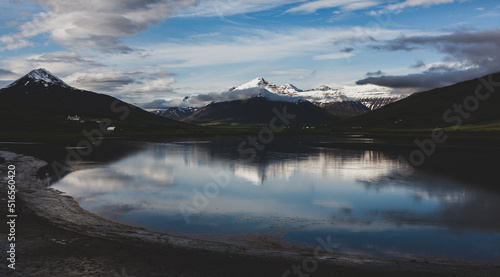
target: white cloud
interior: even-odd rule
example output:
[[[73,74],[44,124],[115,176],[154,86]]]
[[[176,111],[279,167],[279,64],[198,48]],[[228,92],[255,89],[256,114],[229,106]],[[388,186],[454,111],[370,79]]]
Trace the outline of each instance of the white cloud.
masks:
[[[376,6],[381,3],[377,2],[379,1],[360,1],[358,2],[354,2],[349,4],[342,7],[343,10],[351,11],[358,10],[362,10],[371,7]]]
[[[407,0],[405,1],[400,3],[389,5],[386,7],[389,11],[402,10],[406,8],[413,7],[421,6],[428,7],[432,5],[446,4],[455,2],[455,0]]]
[[[147,95],[147,97],[152,97],[161,96],[165,97],[175,95],[174,89],[170,86],[176,82],[174,78],[160,78],[162,79],[150,80],[141,82],[133,83],[126,85],[120,91],[120,95],[126,95],[132,97],[137,97],[143,95]]]
[[[198,0],[146,0],[142,1],[132,0],[74,0],[70,1],[48,0],[32,0],[49,9],[48,11],[37,14],[31,21],[20,25],[18,33],[0,37],[1,46],[0,50],[21,48],[32,45],[29,39],[42,34],[49,34],[53,41],[71,49],[95,48],[105,52],[130,52],[132,49],[121,42],[122,37],[134,35],[146,30],[151,25],[155,25],[176,13],[180,9],[196,4]]]
[[[323,55],[318,55],[314,56],[314,60],[330,60],[341,59],[345,59],[350,58],[356,55],[355,53],[336,52],[336,53],[325,54]]]
[[[311,70],[301,69],[296,69],[294,70],[276,70],[265,72],[262,74],[275,75],[297,75],[306,74],[310,74],[312,73]]]
[[[45,54],[38,54],[19,56],[9,59],[2,60],[5,69],[7,69],[15,73],[19,77],[36,68],[45,68],[54,74],[58,75],[61,79],[75,72],[88,70],[90,68],[104,66],[92,59],[95,57],[83,57],[74,52],[59,51]]]
[[[227,65],[232,64],[268,62],[289,59],[309,58],[311,60],[320,53],[327,53],[336,49],[342,48],[342,46],[362,45],[372,41],[369,37],[373,35],[370,28],[353,27],[351,28],[293,28],[276,32],[260,30],[242,30],[241,35],[230,38],[202,42],[162,43],[150,46],[145,50],[149,55],[117,55],[103,58],[107,64],[123,63],[132,65],[137,63],[154,64],[161,64],[166,68],[182,69],[187,68],[196,68],[202,66]],[[411,31],[378,29],[375,34],[379,40],[393,39],[399,36],[401,32],[416,33]],[[340,57],[348,57],[346,52]],[[136,47],[145,48],[143,44]]]
[[[26,40],[22,38],[23,37],[18,35],[15,35],[11,36],[1,36],[0,39],[0,43],[4,45],[5,46],[0,47],[0,51],[7,50],[12,50],[20,48],[28,47],[33,45],[33,43]]]
[[[83,57],[74,52],[67,52],[61,51],[37,55],[31,55],[13,58],[1,61],[5,66],[0,72],[4,71],[10,73],[8,77],[12,79],[21,77],[30,71],[36,68],[45,68],[60,78],[68,84],[76,88],[109,94],[124,99],[134,100],[141,98],[149,99],[154,98],[160,95],[165,97],[175,95],[174,89],[170,86],[176,82],[174,77],[178,74],[163,71],[159,66],[144,66],[138,62],[132,69],[120,69],[108,66],[97,62],[103,56],[93,56]]]
[[[339,9],[350,11],[364,9],[375,6],[379,5],[380,3],[379,1],[369,0],[354,0],[356,1],[348,0],[318,0],[314,1],[305,3],[290,9],[286,12],[297,13],[313,13],[320,9],[331,8],[341,8]]]
[[[180,12],[177,16],[184,17],[222,17],[240,14],[243,14],[267,10],[284,5],[299,2],[303,2],[306,0],[203,0],[198,5],[192,6]]]

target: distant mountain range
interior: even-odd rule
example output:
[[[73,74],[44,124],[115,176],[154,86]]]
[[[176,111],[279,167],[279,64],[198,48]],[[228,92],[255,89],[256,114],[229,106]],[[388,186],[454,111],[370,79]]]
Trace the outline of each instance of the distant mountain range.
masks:
[[[227,91],[220,94],[220,99],[214,100],[210,105],[221,102],[229,102],[237,100],[247,100],[254,97],[259,97],[276,102],[298,103],[300,101],[307,101],[325,110],[336,118],[345,118],[363,114],[404,98],[408,96],[407,94],[396,94],[389,88],[372,85],[368,85],[345,87],[338,89],[333,89],[327,86],[322,86],[316,89],[308,90],[302,90],[291,84],[279,85],[273,84],[262,78],[257,78],[249,82],[231,88]],[[175,107],[161,110],[154,110],[153,113],[177,120],[182,120],[190,116],[194,113],[194,108],[187,108]],[[210,98],[203,95],[191,95],[184,98],[184,102],[189,106],[189,102],[193,99],[204,98]],[[215,107],[211,106],[209,110],[213,110]],[[191,118],[189,121],[196,121]],[[217,107],[221,107],[224,105],[219,105]],[[199,116],[195,114],[194,117]]]
[[[113,120],[113,126],[120,128],[142,128],[146,130],[161,128],[192,128],[194,124],[219,126],[262,125],[269,124],[270,120],[277,117],[277,111],[294,115],[288,126],[306,126],[332,124],[337,126],[382,128],[403,130],[423,128],[436,128],[472,124],[476,126],[500,125],[500,93],[496,92],[497,83],[500,83],[500,73],[490,75],[483,78],[463,82],[450,86],[413,94],[409,96],[392,94],[389,89],[374,86],[348,87],[334,89],[324,86],[313,90],[303,91],[290,84],[279,86],[272,84],[261,78],[255,79],[248,83],[233,87],[227,91],[225,96],[236,99],[229,101],[215,101],[203,107],[197,108],[170,108],[151,113],[107,95],[77,89],[70,86],[44,69],[36,69],[0,90],[0,129],[11,131],[26,131],[59,130],[67,128],[83,129],[80,124],[94,126],[103,119]]]
[[[172,107],[174,108],[169,108],[165,110],[155,110],[151,112],[154,113],[154,114],[174,120],[181,120],[186,118],[192,115],[198,108],[186,108]]]
[[[6,130],[42,130],[64,128],[74,125],[77,120],[81,123],[97,122],[103,119],[113,120],[114,125],[140,126],[149,125],[161,126],[171,128],[185,128],[191,125],[179,122],[155,115],[110,96],[77,89],[68,85],[60,79],[44,69],[36,69],[0,90],[0,103],[2,107],[0,111],[0,126]]]
[[[408,94],[394,94],[390,88],[372,85],[345,86],[338,89],[334,89],[327,86],[321,86],[318,88],[310,90],[302,90],[291,84],[279,85],[279,86],[269,82],[262,78],[257,78],[249,82],[232,88],[229,91],[235,91],[258,87],[261,87],[275,94],[301,98],[309,101],[317,105],[337,102],[358,102],[366,106],[370,110],[374,110],[388,104],[402,99],[408,96]]]

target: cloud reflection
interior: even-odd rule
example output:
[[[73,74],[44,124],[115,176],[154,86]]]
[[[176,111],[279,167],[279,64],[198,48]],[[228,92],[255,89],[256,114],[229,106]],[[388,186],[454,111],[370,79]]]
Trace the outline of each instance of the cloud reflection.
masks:
[[[104,167],[71,173],[54,186],[76,198],[84,208],[110,219],[143,222],[143,216],[158,217],[153,222],[165,221],[160,230],[168,233],[175,221],[175,231],[196,232],[213,231],[223,233],[231,226],[231,230],[242,224],[244,218],[256,223],[244,228],[247,232],[259,231],[280,224],[313,233],[326,230],[356,233],[364,232],[377,233],[422,229],[426,230],[446,228],[452,230],[473,230],[479,232],[500,233],[500,196],[438,174],[418,170],[409,180],[396,174],[403,166],[396,157],[378,152],[288,147],[274,149],[263,153],[254,161],[242,160],[230,143],[215,141],[211,143],[178,143],[148,144],[147,148]],[[182,226],[182,219],[179,209],[180,204],[193,206],[195,191],[203,193],[205,185],[214,181],[210,175],[220,173],[229,174],[229,186],[223,188],[193,219],[193,225]]]

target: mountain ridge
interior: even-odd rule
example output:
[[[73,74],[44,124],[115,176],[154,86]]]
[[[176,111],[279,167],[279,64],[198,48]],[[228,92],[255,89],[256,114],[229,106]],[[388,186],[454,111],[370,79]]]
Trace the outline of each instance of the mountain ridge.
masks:
[[[235,91],[256,88],[262,88],[276,94],[289,96],[292,97],[299,97],[305,100],[309,101],[318,106],[326,103],[350,101],[351,102],[359,102],[366,106],[371,110],[375,110],[388,104],[406,98],[409,94],[395,94],[392,89],[374,85],[369,85],[345,86],[341,88],[335,89],[325,85],[309,90],[302,90],[291,84],[281,85],[277,85],[270,82],[261,77],[258,77],[246,83],[230,88],[229,91]]]
[[[286,111],[287,114],[293,115],[294,119],[290,121],[290,126],[309,126],[327,123],[340,119],[330,114],[325,110],[307,101],[300,101],[296,103],[272,101],[264,97],[254,97],[249,99],[212,103],[204,107],[198,109],[190,116],[182,121],[194,124],[235,126],[246,125],[264,125],[269,124],[270,120],[276,117],[275,111]]]
[[[103,119],[109,119],[126,125],[143,126],[148,124],[168,127],[185,128],[191,125],[155,115],[130,104],[108,95],[78,89],[68,85],[45,69],[37,69],[32,71],[0,90],[0,102],[3,107],[0,111],[1,120],[0,124],[14,130],[26,129],[63,128],[69,126],[66,118],[76,116],[97,122]]]
[[[487,124],[500,125],[500,94],[495,92],[495,88],[491,84],[485,84],[490,81],[493,83],[500,84],[500,72],[474,79],[465,81],[452,85],[412,94],[411,96],[366,114],[342,120],[337,124],[348,126],[356,126],[370,128],[408,129],[413,128],[444,128],[453,126],[460,127],[470,124]],[[488,99],[481,100],[477,93],[488,94]],[[487,87],[488,85],[494,90],[490,93]]]

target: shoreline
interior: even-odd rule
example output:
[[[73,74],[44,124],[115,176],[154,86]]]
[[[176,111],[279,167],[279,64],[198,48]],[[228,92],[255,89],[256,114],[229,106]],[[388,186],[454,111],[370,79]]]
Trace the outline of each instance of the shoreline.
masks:
[[[5,161],[2,165],[2,173],[9,163],[16,165],[17,197],[32,214],[59,229],[90,238],[121,244],[129,245],[133,248],[137,246],[161,248],[165,250],[180,249],[192,254],[200,252],[214,254],[215,256],[230,257],[236,256],[244,259],[264,259],[273,264],[287,264],[291,267],[305,259],[313,258],[314,249],[310,248],[269,249],[253,247],[245,247],[228,244],[181,237],[147,230],[142,228],[129,226],[107,220],[82,209],[72,197],[64,195],[54,189],[43,187],[35,177],[38,170],[48,163],[32,157],[5,151],[0,151],[0,155]],[[318,260],[319,266],[328,269],[332,269],[332,274],[340,270],[355,273],[360,270],[364,275],[368,272],[384,273],[380,276],[397,276],[402,273],[413,273],[409,276],[439,276],[446,274],[454,276],[500,276],[500,268],[497,264],[489,265],[484,263],[421,259],[423,260],[410,259],[389,260],[332,253],[325,253],[321,255],[322,259]],[[240,269],[237,264],[235,270]],[[279,267],[275,270],[280,273]],[[456,272],[467,273],[464,275]],[[266,271],[263,275],[268,276]]]

